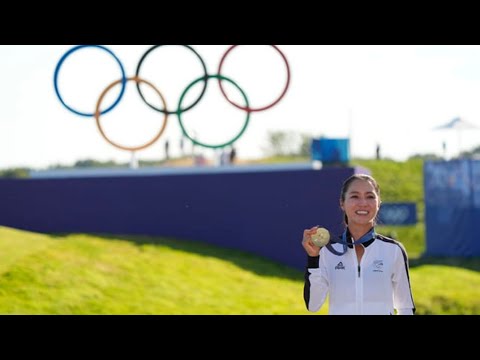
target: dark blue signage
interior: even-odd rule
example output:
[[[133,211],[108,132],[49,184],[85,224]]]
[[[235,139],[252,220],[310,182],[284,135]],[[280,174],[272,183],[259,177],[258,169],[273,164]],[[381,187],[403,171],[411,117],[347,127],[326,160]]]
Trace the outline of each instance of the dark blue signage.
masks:
[[[413,225],[417,223],[417,214],[416,203],[406,203],[382,203],[379,213],[379,218],[378,225]]]

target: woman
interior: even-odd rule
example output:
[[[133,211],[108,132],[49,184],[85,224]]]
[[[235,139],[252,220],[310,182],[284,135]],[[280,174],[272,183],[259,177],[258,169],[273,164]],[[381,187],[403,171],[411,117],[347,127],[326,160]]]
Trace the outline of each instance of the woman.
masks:
[[[341,190],[340,205],[343,211],[346,228],[342,236],[337,239],[331,239],[328,245],[319,248],[312,240],[312,235],[316,234],[318,226],[304,230],[302,244],[308,255],[308,264],[305,276],[304,297],[307,309],[313,312],[320,310],[329,294],[329,314],[335,315],[352,314],[381,315],[395,314],[404,315],[414,315],[415,307],[410,286],[407,252],[399,242],[376,233],[374,227],[381,202],[379,185],[370,175],[356,174],[346,180]]]

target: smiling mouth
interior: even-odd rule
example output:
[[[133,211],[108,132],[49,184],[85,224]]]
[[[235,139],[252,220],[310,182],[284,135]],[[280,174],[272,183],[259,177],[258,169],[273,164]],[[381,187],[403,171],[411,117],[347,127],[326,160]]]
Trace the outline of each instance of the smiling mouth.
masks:
[[[367,215],[370,213],[367,211],[356,211],[355,213],[358,215]]]

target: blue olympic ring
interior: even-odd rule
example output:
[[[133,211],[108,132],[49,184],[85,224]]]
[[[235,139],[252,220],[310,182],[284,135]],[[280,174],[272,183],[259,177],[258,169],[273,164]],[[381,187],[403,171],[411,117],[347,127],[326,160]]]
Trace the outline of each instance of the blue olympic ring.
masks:
[[[80,45],[71,49],[65,53],[59,61],[56,67],[54,74],[54,84],[55,92],[60,101],[67,109],[76,114],[82,116],[89,117],[93,117],[95,113],[87,113],[76,110],[68,105],[63,99],[59,91],[58,84],[58,77],[61,67],[66,59],[72,54],[76,51],[88,47],[92,47],[97,48],[103,50],[112,55],[120,67],[122,77],[121,78],[121,90],[119,95],[112,105],[105,110],[101,112],[102,115],[107,113],[113,109],[120,101],[124,94],[127,80],[124,68],[119,58],[109,49],[103,46],[99,45]]]

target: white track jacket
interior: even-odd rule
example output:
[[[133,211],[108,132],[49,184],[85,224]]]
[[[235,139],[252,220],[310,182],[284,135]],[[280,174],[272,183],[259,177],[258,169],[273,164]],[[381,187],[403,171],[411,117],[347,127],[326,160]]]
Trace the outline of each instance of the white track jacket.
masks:
[[[356,314],[375,315],[393,315],[397,309],[397,314],[412,314],[416,311],[410,285],[407,254],[404,248],[399,242],[381,235],[377,234],[375,238],[364,243],[365,252],[359,264],[353,246],[348,246],[347,252],[340,256],[334,254],[325,247],[321,249],[318,257],[308,257],[308,264],[305,275],[304,297],[307,309],[313,312],[318,312],[329,295],[329,315],[352,315]],[[343,252],[343,244],[332,244],[336,251]]]

